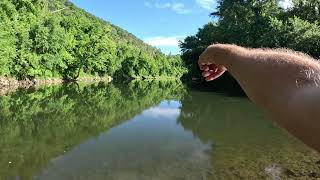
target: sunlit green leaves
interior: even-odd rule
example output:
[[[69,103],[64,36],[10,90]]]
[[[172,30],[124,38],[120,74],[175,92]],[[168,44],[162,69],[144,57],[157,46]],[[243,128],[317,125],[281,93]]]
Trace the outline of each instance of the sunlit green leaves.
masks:
[[[0,76],[6,75],[21,79],[42,77],[45,78],[57,77],[72,80],[76,79],[81,75],[110,76],[138,78],[165,76],[180,77],[185,71],[182,63],[174,63],[170,62],[172,59],[164,55],[158,50],[146,44],[131,34],[80,9],[76,8],[73,4],[66,0],[4,0],[0,2],[0,32],[1,44],[0,57]]]

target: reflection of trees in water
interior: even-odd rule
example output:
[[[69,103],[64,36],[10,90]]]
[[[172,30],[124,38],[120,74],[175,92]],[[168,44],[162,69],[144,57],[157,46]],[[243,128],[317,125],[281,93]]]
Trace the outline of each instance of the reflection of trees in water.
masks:
[[[284,131],[280,129],[271,121],[258,109],[247,100],[240,98],[231,98],[211,93],[197,92],[191,91],[182,101],[181,115],[177,121],[186,129],[192,131],[194,135],[200,138],[203,142],[212,143],[211,161],[213,169],[211,177],[214,179],[265,179],[267,175],[265,171],[267,167],[269,167],[275,164],[280,166],[282,171],[282,178],[287,179],[298,178],[310,178],[320,175],[320,171],[319,167],[316,163],[320,158],[320,156],[293,138]]]
[[[132,118],[147,108],[157,104],[166,99],[180,99],[185,93],[184,88],[180,82],[132,82],[127,86],[116,86],[109,84],[75,85],[57,86],[47,87],[38,89],[20,90],[8,96],[0,96],[0,133],[1,137],[0,142],[0,178],[6,178],[18,175],[23,179],[29,179],[45,167],[51,159],[60,155],[71,149],[75,146],[94,136]]]

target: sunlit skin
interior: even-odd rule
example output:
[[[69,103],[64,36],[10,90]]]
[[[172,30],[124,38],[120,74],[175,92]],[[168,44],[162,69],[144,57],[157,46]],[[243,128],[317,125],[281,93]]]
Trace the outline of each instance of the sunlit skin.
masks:
[[[215,44],[208,47],[202,54],[199,59],[199,65],[206,80],[211,81],[218,78],[227,71],[237,80],[248,96],[253,102],[267,111],[279,124],[301,140],[306,144],[320,152],[320,66],[319,62],[304,54],[288,50],[280,49],[250,49],[228,44]]]

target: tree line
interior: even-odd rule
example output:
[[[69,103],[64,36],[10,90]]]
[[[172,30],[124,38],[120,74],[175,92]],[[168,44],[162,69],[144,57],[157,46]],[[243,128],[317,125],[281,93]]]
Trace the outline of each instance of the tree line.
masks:
[[[80,76],[107,76],[138,78],[171,77],[181,77],[186,71],[184,64],[179,56],[166,56],[157,49],[145,44],[145,43],[126,31],[112,24],[94,16],[77,7],[67,0],[1,0],[0,5],[0,76],[14,77],[20,80],[24,79],[43,78],[60,78],[71,80],[78,78]]]
[[[188,78],[193,77],[200,78],[201,76],[197,63],[198,58],[205,48],[213,43],[231,43],[243,46],[255,48],[265,47],[266,48],[288,48],[306,53],[317,59],[320,57],[320,0],[293,0],[292,7],[285,8],[280,6],[281,0],[219,0],[217,10],[211,13],[213,21],[208,23],[198,30],[197,34],[187,37],[180,44],[183,53],[182,58],[186,64],[189,70]],[[227,87],[240,89],[235,80],[228,75],[219,80],[210,84],[213,85],[218,85],[221,87]]]

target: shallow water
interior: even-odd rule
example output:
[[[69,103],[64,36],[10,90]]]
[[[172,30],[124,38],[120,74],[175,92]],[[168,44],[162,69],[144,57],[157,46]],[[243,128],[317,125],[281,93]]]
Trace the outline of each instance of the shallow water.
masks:
[[[100,179],[121,180],[125,179],[136,180],[155,180],[162,179],[169,180],[184,179],[188,180],[217,179],[309,179],[316,178],[320,175],[319,154],[311,150],[273,123],[264,113],[245,98],[226,96],[212,92],[203,92],[187,89],[179,82],[133,82],[126,85],[106,85],[102,84],[57,86],[26,90],[20,90],[7,96],[0,97],[0,170],[0,179]]]

